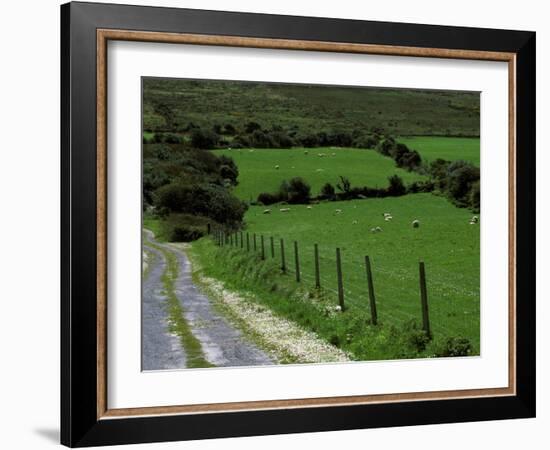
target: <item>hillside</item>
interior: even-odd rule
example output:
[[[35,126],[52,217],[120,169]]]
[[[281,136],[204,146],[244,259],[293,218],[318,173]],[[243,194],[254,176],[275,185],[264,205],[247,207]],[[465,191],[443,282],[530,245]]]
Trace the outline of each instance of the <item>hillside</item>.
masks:
[[[143,129],[147,132],[187,132],[190,124],[210,129],[216,124],[223,126],[229,124],[240,131],[252,118],[264,128],[279,126],[285,129],[298,129],[303,132],[347,131],[381,128],[393,135],[479,136],[479,93],[454,91],[442,91],[357,87],[332,87],[328,90],[326,86],[252,82],[143,78]]]

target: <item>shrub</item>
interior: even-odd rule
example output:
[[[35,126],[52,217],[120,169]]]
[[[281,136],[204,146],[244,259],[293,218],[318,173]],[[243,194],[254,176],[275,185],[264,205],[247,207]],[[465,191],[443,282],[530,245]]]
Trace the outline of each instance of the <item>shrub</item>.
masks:
[[[289,203],[293,204],[308,203],[310,199],[310,193],[311,189],[309,184],[304,180],[300,177],[295,177],[290,180],[288,184],[288,196],[287,198]]]
[[[446,341],[438,350],[436,354],[441,357],[449,357],[468,356],[472,351],[472,346],[469,340],[465,338],[455,337],[449,337]]]
[[[184,213],[208,217],[219,223],[228,224],[232,225],[241,223],[246,209],[246,204],[230,194],[229,191],[221,186],[213,184],[205,184],[189,185],[177,183],[173,183],[160,187],[156,192],[156,206],[160,208],[166,208],[172,212],[179,213]]]
[[[248,134],[250,134],[254,132],[254,131],[261,130],[261,125],[256,122],[250,121],[252,122],[248,122],[245,126],[245,132]]]
[[[334,186],[330,183],[326,182],[323,186],[321,190],[320,195],[322,198],[331,200],[335,198],[335,190]]]
[[[280,201],[280,196],[277,194],[269,193],[265,192],[259,194],[257,200],[258,203],[265,205],[270,205],[276,203]]]
[[[387,191],[389,196],[400,196],[405,194],[407,190],[403,181],[398,175],[394,175],[388,178],[389,182],[389,187],[388,185]]]
[[[252,147],[265,148],[274,148],[274,143],[270,135],[259,129],[256,129],[249,137],[250,144]]]
[[[224,134],[230,135],[234,135],[236,134],[236,130],[234,126],[231,124],[229,123],[225,125],[224,130]]]
[[[161,223],[162,234],[170,241],[179,242],[189,242],[200,238],[206,234],[208,229],[208,223],[212,227],[216,227],[219,225],[210,218],[185,214],[176,214],[172,213],[164,217]]]
[[[475,212],[479,212],[480,210],[480,181],[478,180],[472,184],[469,196],[469,204],[471,209]]]
[[[165,133],[163,136],[163,142],[170,144],[178,144],[182,143],[182,138],[178,134],[172,133]]]
[[[375,136],[371,135],[368,135],[364,136],[360,136],[355,139],[354,138],[353,145],[354,147],[359,148],[369,149],[373,149],[377,146],[378,142],[378,141]]]
[[[215,148],[219,141],[219,135],[212,131],[207,130],[203,130],[199,128],[194,128],[191,133],[191,143],[193,147],[200,149],[210,149]]]
[[[395,144],[395,140],[394,139],[390,137],[386,137],[379,142],[376,147],[376,150],[383,155],[388,156],[390,155],[390,151],[394,148]]]
[[[479,182],[480,176],[479,168],[468,162],[462,161],[455,161],[450,163],[447,169],[447,174],[446,181],[447,185],[446,190],[449,197],[459,206],[470,206],[471,193],[474,183]]]

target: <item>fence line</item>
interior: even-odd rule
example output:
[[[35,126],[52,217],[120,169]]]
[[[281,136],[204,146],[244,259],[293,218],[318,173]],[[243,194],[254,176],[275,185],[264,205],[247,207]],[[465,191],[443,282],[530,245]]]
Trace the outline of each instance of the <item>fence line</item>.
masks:
[[[297,283],[306,283],[319,290],[336,295],[341,312],[352,306],[370,310],[371,324],[378,325],[380,315],[396,322],[408,320],[414,317],[420,317],[422,321],[422,328],[430,338],[433,330],[430,323],[430,313],[428,303],[428,294],[425,265],[423,261],[419,261],[419,294],[420,304],[415,308],[416,314],[409,311],[403,311],[403,304],[396,305],[390,298],[382,298],[382,303],[378,305],[374,287],[374,280],[372,262],[368,255],[364,255],[364,262],[359,262],[353,257],[346,260],[344,252],[339,248],[335,248],[335,260],[329,257],[326,250],[321,253],[318,244],[314,243],[311,249],[300,251],[299,241],[293,241],[293,254],[294,264],[288,265],[286,258],[285,238],[279,238],[279,248],[276,252],[275,240],[273,236],[269,236],[269,243],[270,255],[272,259],[279,259],[282,273],[287,274],[293,274]],[[230,247],[259,255],[262,261],[266,259],[265,238],[264,234],[259,235],[259,246],[256,232],[252,234],[252,240],[249,232],[228,232],[222,229],[213,230],[209,229],[209,233],[217,247]],[[345,273],[346,267],[354,266],[363,270],[364,275],[363,280],[357,273],[346,278]],[[301,262],[305,255],[313,267],[312,275],[301,268]],[[384,274],[394,274],[389,271],[376,267],[376,272]],[[332,265],[335,285],[331,286],[330,268]],[[435,329],[440,330],[450,330],[450,328],[437,324]],[[409,273],[402,277],[413,280]],[[405,310],[411,309],[413,305],[406,305]],[[440,314],[436,313],[434,317],[441,318]]]

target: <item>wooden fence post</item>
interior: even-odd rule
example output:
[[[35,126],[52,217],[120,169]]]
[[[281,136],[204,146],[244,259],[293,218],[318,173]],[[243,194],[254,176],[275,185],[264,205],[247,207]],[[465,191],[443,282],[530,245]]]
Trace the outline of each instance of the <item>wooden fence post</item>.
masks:
[[[274,238],[272,237],[270,237],[270,241],[271,253],[272,258],[276,257],[275,256],[274,243]]]
[[[264,260],[265,260],[265,256],[264,241],[264,236],[262,235],[260,236],[261,242],[261,259]]]
[[[281,237],[280,241],[281,251],[281,269],[283,273],[286,273],[285,253],[284,250],[284,241]]]
[[[365,256],[365,262],[367,278],[370,307],[371,315],[371,322],[373,325],[377,325],[377,313],[375,297],[371,267],[370,260],[369,256]]]
[[[300,282],[300,272],[299,259],[298,246],[298,242],[296,241],[294,241],[294,249],[295,263],[295,267],[296,281],[299,282]]]
[[[345,306],[344,305],[344,293],[342,277],[342,272],[341,261],[340,248],[336,248],[336,253],[337,277],[338,285],[338,296],[339,304],[341,308],[341,311],[344,311]]]
[[[315,273],[315,286],[318,290],[321,286],[320,279],[319,256],[318,245],[316,242],[314,245],[314,253]]]
[[[250,243],[249,234],[247,231],[246,236],[246,250],[249,251],[250,249]]]
[[[426,333],[431,340],[431,333],[429,319],[428,303],[427,296],[427,292],[424,262],[420,261],[419,264],[420,286],[421,302],[422,311],[423,329]]]
[[[253,236],[253,249],[256,253],[257,249],[257,244],[256,233],[254,233]]]

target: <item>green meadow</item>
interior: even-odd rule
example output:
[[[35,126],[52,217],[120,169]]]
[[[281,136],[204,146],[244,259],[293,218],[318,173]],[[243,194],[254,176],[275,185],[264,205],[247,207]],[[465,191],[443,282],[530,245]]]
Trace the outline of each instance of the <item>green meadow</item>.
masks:
[[[396,167],[393,161],[373,150],[322,147],[306,149],[302,148],[280,149],[244,149],[218,150],[212,151],[218,155],[226,155],[232,157],[239,169],[240,176],[233,194],[246,201],[255,200],[260,192],[276,192],[283,180],[288,180],[294,177],[301,177],[309,183],[311,187],[312,195],[317,195],[324,184],[329,182],[336,186],[340,175],[348,177],[353,186],[386,187],[388,183],[388,177],[394,174],[398,175],[407,183],[422,179],[426,177]]]
[[[343,280],[346,302],[362,309],[368,310],[368,301],[364,259],[367,254],[371,258],[379,316],[383,323],[396,323],[415,318],[421,321],[418,268],[419,260],[425,262],[432,329],[441,335],[468,337],[479,351],[479,288],[480,284],[479,237],[479,226],[468,224],[472,214],[467,210],[456,208],[444,198],[429,194],[414,194],[401,197],[334,202],[326,202],[308,207],[304,205],[288,205],[289,212],[280,212],[280,205],[273,205],[269,214],[264,213],[266,207],[252,206],[245,216],[246,225],[245,233],[256,234],[258,245],[263,234],[267,256],[271,258],[270,237],[274,238],[275,259],[281,261],[280,238],[284,239],[287,264],[294,271],[293,241],[298,241],[301,274],[306,284],[314,286],[314,243],[319,245],[322,286],[327,289],[336,302],[336,247],[341,249]],[[392,221],[384,221],[383,213],[392,213]],[[412,228],[412,220],[420,220],[420,228]],[[383,231],[372,233],[371,229],[379,226]]]
[[[480,166],[480,138],[474,138],[450,137],[428,136],[419,136],[415,137],[402,137],[397,140],[403,143],[411,149],[419,152],[424,161],[432,161],[439,158],[451,161],[460,160],[464,160]]]

